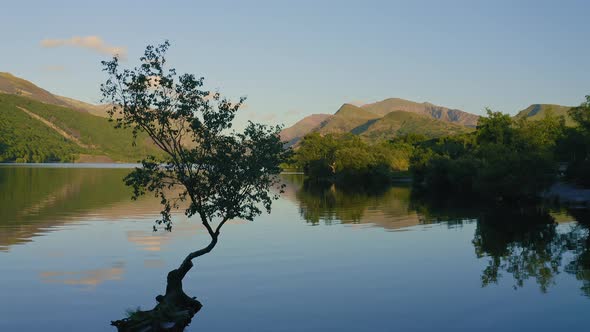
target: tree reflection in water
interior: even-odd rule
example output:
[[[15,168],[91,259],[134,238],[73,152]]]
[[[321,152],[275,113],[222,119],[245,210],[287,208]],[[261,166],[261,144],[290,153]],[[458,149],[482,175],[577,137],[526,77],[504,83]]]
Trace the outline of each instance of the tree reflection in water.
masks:
[[[489,257],[488,265],[482,273],[482,283],[484,287],[493,283],[497,283],[503,271],[511,274],[515,280],[515,287],[522,287],[525,280],[534,277],[542,292],[546,292],[549,286],[554,283],[555,276],[559,273],[563,254],[566,250],[561,240],[561,235],[557,233],[555,220],[545,210],[533,208],[516,211],[493,209],[481,215],[478,221],[473,241],[477,258]]]
[[[545,207],[516,210],[491,209],[479,217],[473,241],[477,258],[488,257],[488,264],[482,273],[481,280],[484,287],[499,281],[503,272],[511,275],[515,280],[514,288],[522,287],[527,279],[535,280],[541,292],[547,292],[550,286],[555,284],[557,275],[562,272],[572,274],[583,283],[582,288],[584,295],[590,296],[590,263],[589,256],[590,240],[588,233],[588,212],[580,210],[569,210],[568,213],[579,222],[559,227],[554,218]]]
[[[298,204],[301,217],[307,222],[313,225],[323,223],[327,225],[335,223],[370,224],[387,229],[397,229],[415,225],[421,223],[416,212],[409,210],[410,202],[410,186],[398,186],[387,188],[342,187],[331,184],[306,181],[300,183],[298,188],[292,195],[286,194],[285,198],[295,198]]]
[[[481,273],[482,287],[498,284],[504,276],[511,276],[514,280],[514,289],[523,287],[527,280],[535,281],[541,292],[547,292],[556,282],[557,275],[561,273],[570,274],[582,283],[581,289],[583,295],[590,297],[590,212],[586,209],[562,209],[558,207],[536,206],[516,209],[503,207],[478,206],[472,202],[456,201],[448,197],[443,200],[412,196],[410,188],[405,186],[394,187],[379,191],[373,191],[362,188],[340,188],[334,185],[320,185],[309,182],[299,182],[299,188],[294,195],[298,202],[301,216],[309,223],[357,223],[372,222],[378,213],[385,219],[399,219],[401,215],[411,216],[415,214],[414,222],[404,226],[444,222],[451,227],[459,227],[466,222],[477,222],[474,237],[472,241],[477,258],[487,260],[487,265]],[[555,221],[555,212],[566,213],[573,222],[561,225]],[[372,225],[394,229],[382,221]]]
[[[297,191],[296,196],[300,204],[300,213],[305,220],[313,224],[317,224],[321,221],[327,224],[337,221],[347,223],[360,223],[367,208],[372,205],[381,201],[387,200],[387,196],[381,191],[374,192],[358,188],[355,191],[350,188],[338,188],[333,184],[321,183],[317,183],[306,181],[301,190]]]
[[[573,216],[578,223],[566,236],[566,241],[568,249],[572,251],[575,257],[565,266],[565,272],[575,275],[576,279],[582,282],[581,289],[584,295],[590,297],[590,214],[590,210],[586,209],[570,209],[569,214]]]

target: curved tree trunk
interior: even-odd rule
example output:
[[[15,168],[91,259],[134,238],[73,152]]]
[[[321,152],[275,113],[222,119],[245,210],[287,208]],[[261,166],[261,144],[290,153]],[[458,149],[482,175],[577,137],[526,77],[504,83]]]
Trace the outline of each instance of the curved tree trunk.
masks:
[[[218,232],[211,234],[211,241],[209,245],[197,251],[191,253],[186,257],[178,268],[168,272],[167,279],[166,291],[164,295],[159,295],[155,298],[158,303],[152,310],[146,311],[138,311],[131,314],[129,318],[110,322],[112,326],[116,326],[119,331],[123,332],[140,331],[144,332],[153,331],[183,331],[186,326],[190,323],[194,315],[201,309],[202,305],[196,298],[187,296],[183,289],[182,281],[186,275],[194,266],[192,262],[193,259],[208,253],[217,245]]]
[[[155,299],[160,303],[164,303],[179,306],[189,305],[194,304],[194,299],[189,297],[183,292],[182,281],[186,275],[192,268],[194,266],[192,262],[193,259],[208,253],[214,248],[217,243],[217,236],[214,235],[209,245],[202,249],[191,253],[186,257],[178,268],[169,272],[167,276],[167,283],[165,296],[160,295]]]

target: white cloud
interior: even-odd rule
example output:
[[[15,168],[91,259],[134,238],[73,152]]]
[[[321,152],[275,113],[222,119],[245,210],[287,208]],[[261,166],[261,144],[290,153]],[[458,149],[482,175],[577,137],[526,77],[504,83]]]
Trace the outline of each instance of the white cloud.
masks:
[[[75,36],[68,39],[45,39],[40,42],[41,47],[51,48],[67,46],[85,48],[103,54],[114,56],[116,55],[123,59],[127,57],[127,47],[113,46],[108,44],[99,36]]]

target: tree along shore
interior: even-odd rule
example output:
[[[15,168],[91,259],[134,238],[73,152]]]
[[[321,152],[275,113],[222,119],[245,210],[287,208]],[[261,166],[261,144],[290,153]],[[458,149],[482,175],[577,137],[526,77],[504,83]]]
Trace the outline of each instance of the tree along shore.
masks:
[[[576,126],[567,126],[564,117],[555,115],[549,112],[541,119],[512,118],[507,114],[487,110],[487,116],[481,117],[474,132],[432,139],[417,135],[407,135],[371,144],[352,134],[337,135],[312,133],[304,138],[289,165],[303,171],[312,181],[325,181],[348,185],[371,187],[386,185],[394,181],[411,178],[415,191],[427,195],[450,195],[483,201],[514,205],[528,204],[543,198],[559,196],[562,201],[571,203],[590,202],[590,193],[583,187],[590,187],[590,95],[585,102],[567,113]]]

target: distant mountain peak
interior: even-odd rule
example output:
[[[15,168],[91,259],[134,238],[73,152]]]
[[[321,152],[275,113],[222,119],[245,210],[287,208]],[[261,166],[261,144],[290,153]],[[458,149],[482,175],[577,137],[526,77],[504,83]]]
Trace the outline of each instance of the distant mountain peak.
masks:
[[[315,128],[319,127],[325,120],[333,115],[327,114],[313,114],[303,118],[296,123],[290,127],[283,129],[280,134],[282,141],[287,142],[287,145],[291,145],[295,144],[307,134]]]
[[[557,116],[564,116],[567,125],[574,126],[574,121],[569,117],[568,110],[572,108],[571,106],[567,106],[555,104],[531,104],[531,105],[517,113],[514,118],[525,118],[530,120],[534,120],[541,119],[546,115],[550,113]]]
[[[325,119],[312,128],[307,121],[304,126],[299,122],[293,126],[285,129],[281,134],[282,139],[290,145],[294,145],[308,133],[317,132],[321,134],[336,133],[351,133],[370,138],[391,138],[402,133],[407,133],[413,131],[429,135],[438,136],[444,133],[457,133],[467,131],[476,126],[479,116],[458,110],[435,105],[428,102],[416,102],[396,97],[392,97],[378,102],[357,106],[351,103],[343,103],[333,115],[326,115]],[[408,122],[401,125],[400,121]],[[297,135],[292,134],[297,131]]]
[[[6,72],[0,72],[0,92],[10,94],[19,95],[31,98],[35,100],[50,104],[61,106],[67,106],[66,103],[61,101],[48,91],[37,86],[31,82],[13,75],[13,74]]]
[[[429,102],[424,102],[420,103],[400,98],[387,98],[387,99],[374,103],[363,105],[364,109],[376,114],[383,116],[393,111],[404,111],[428,116],[442,121],[454,123],[470,127],[476,127],[479,116],[459,110],[436,105]]]

